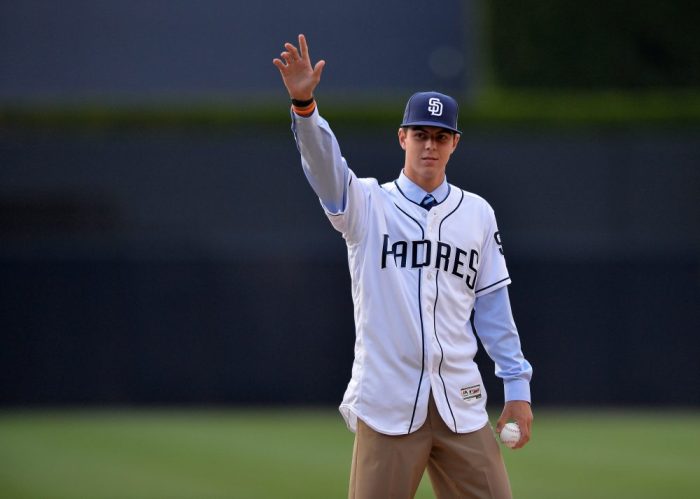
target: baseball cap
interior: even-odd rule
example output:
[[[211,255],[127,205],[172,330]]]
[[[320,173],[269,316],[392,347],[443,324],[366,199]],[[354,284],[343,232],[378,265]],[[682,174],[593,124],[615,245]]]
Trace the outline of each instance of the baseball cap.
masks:
[[[438,92],[432,91],[428,92],[421,92],[413,94],[409,99],[407,103],[401,127],[410,126],[435,126],[447,129],[459,134],[463,133],[457,128],[458,112],[458,104],[454,98]]]

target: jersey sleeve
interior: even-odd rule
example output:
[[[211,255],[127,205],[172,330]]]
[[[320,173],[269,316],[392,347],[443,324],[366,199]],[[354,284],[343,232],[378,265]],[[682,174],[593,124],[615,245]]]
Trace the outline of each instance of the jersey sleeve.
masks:
[[[347,194],[344,209],[337,212],[332,212],[324,207],[326,214],[334,228],[340,232],[349,244],[357,243],[362,240],[366,232],[366,228],[368,217],[368,211],[371,200],[372,183],[377,184],[375,179],[364,179],[357,178],[352,170],[349,170],[349,178],[346,190]]]
[[[494,210],[487,204],[484,215],[485,218],[484,223],[485,231],[480,265],[475,288],[475,295],[478,297],[498,289],[507,285],[511,282],[506,265],[500,234],[497,225]]]

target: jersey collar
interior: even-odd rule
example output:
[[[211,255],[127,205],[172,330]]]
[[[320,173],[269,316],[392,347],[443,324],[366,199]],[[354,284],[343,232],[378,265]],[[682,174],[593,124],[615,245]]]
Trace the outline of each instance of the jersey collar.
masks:
[[[417,204],[420,204],[421,202],[428,193],[408,178],[402,170],[399,177],[396,182],[401,191],[408,199]],[[442,183],[431,193],[438,203],[444,201],[449,193],[449,188],[446,177],[445,178]]]

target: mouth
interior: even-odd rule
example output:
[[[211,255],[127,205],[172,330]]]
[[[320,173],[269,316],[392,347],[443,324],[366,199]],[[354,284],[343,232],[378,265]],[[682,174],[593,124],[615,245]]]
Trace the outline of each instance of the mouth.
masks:
[[[436,157],[422,157],[421,159],[425,161],[436,161],[439,159]]]

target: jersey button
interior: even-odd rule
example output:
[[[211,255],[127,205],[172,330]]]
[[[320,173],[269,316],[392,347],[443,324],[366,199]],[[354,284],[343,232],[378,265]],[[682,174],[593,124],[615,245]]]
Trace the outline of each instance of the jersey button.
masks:
[[[429,272],[426,274],[426,278],[429,280],[432,280],[434,276],[435,275],[431,272]]]

